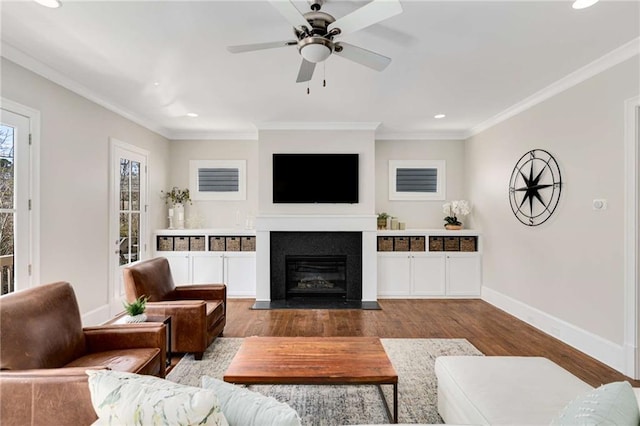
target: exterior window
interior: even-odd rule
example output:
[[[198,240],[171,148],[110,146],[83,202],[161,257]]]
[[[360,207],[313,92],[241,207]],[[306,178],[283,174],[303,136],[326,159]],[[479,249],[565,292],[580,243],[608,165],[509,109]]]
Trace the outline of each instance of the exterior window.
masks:
[[[193,200],[246,200],[246,160],[192,160],[190,163],[190,195]]]
[[[389,160],[389,200],[445,200],[445,160]]]

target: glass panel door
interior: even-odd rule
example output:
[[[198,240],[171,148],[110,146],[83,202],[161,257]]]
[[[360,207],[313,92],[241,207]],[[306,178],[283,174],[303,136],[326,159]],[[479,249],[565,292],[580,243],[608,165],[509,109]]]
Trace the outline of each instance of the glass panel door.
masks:
[[[112,184],[113,216],[112,220],[113,238],[115,245],[113,264],[113,285],[114,309],[121,309],[120,301],[124,293],[122,285],[122,269],[128,265],[143,259],[146,252],[146,169],[146,154],[134,146],[132,146],[112,139],[112,169],[113,177]]]
[[[29,251],[30,238],[29,195],[29,118],[1,109],[0,114],[0,252],[0,293],[5,294],[23,288],[29,287],[29,266],[30,262]]]

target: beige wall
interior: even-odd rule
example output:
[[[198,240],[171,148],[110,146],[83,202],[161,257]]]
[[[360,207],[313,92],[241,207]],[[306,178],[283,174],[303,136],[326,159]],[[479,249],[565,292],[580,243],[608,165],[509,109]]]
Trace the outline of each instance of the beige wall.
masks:
[[[171,160],[171,165],[169,182],[170,186],[177,186],[183,188],[189,188],[189,160],[246,160],[247,185],[246,200],[230,201],[194,201],[190,206],[187,202],[185,209],[185,217],[192,220],[196,217],[202,219],[202,227],[209,228],[244,228],[247,215],[256,216],[258,211],[258,179],[259,174],[258,153],[258,141],[234,140],[229,141],[215,140],[178,140],[171,142],[170,154]],[[165,219],[163,227],[167,226]]]
[[[389,160],[446,160],[446,190],[445,197],[447,201],[466,198],[464,184],[464,142],[457,140],[431,141],[420,141],[416,140],[406,141],[378,140],[376,144],[376,213],[386,212],[406,223],[407,228],[442,228],[444,224],[444,216],[442,206],[446,200],[432,201],[389,201]],[[470,218],[459,218],[465,222],[465,226],[470,227]]]
[[[149,194],[159,193],[165,186],[169,163],[169,144],[166,139],[82,97],[3,58],[1,65],[1,96],[41,112],[40,168],[40,275],[42,283],[64,280],[73,284],[82,314],[105,307],[108,302],[109,249],[113,246],[108,242],[109,186],[109,137],[149,150]],[[151,197],[150,225],[152,229],[161,225],[163,214]]]
[[[483,233],[484,244],[483,263],[483,286],[526,305],[534,311],[553,317],[594,337],[618,345],[623,345],[624,318],[623,287],[624,147],[624,101],[639,94],[638,59],[634,57],[468,140],[466,144],[466,190],[475,206],[474,221]],[[511,211],[508,198],[508,183],[513,167],[522,154],[534,148],[545,149],[554,155],[560,166],[563,179],[562,195],[556,212],[546,223],[537,227],[527,227],[517,221]],[[603,198],[608,199],[608,209],[603,211],[592,210],[592,199]],[[558,337],[567,338],[563,330],[557,330]]]

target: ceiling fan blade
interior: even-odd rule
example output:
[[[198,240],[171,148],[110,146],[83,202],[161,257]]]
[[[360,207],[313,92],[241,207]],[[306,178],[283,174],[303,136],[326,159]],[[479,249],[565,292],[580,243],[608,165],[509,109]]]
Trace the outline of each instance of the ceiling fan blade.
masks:
[[[340,28],[340,35],[351,33],[359,30],[394,16],[402,12],[402,7],[399,0],[374,0],[364,6],[345,16],[338,19],[327,27],[329,31],[335,28]]]
[[[335,45],[342,47],[341,51],[334,50],[334,54],[345,58],[378,71],[384,70],[391,62],[391,58],[382,55],[344,42],[340,42]]]
[[[310,81],[313,75],[316,64],[303,59],[300,67],[296,82],[305,82]]]
[[[242,45],[228,46],[227,49],[230,53],[239,53],[274,48],[285,47],[298,44],[293,40],[288,41],[281,41],[251,44]]]
[[[287,20],[292,26],[298,28],[304,26],[308,29],[310,28],[310,24],[308,22],[301,13],[296,7],[290,0],[269,0],[272,6],[276,8]]]

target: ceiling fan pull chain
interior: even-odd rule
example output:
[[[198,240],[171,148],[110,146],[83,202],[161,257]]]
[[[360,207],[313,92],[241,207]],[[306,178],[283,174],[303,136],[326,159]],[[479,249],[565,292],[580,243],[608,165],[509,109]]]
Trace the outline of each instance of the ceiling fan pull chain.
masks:
[[[323,62],[323,87],[326,87],[326,62]]]
[[[309,83],[307,80],[307,93],[309,96],[310,92]]]

